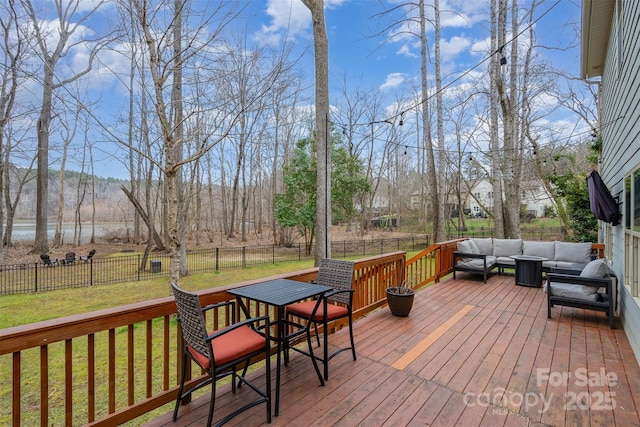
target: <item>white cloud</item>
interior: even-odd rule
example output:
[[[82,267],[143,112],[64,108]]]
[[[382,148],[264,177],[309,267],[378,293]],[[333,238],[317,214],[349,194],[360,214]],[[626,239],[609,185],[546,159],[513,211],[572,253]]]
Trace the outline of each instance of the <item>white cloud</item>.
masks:
[[[467,52],[472,43],[471,40],[463,35],[459,36],[454,36],[448,40],[441,40],[440,45],[441,59],[446,62],[450,61],[457,55],[464,52],[465,53]]]
[[[277,33],[285,30],[292,36],[297,34],[308,28],[311,22],[311,14],[305,5],[299,0],[268,0],[267,4],[266,13],[271,19],[271,23],[267,26],[263,26],[262,32],[267,34],[272,33]]]
[[[402,73],[389,73],[385,81],[379,88],[381,90],[385,90],[397,87],[403,83],[406,79],[406,74]]]
[[[411,48],[406,44],[404,44],[395,52],[399,55],[413,58],[418,57],[418,55],[412,52]]]
[[[270,24],[262,26],[261,30],[255,35],[255,39],[265,43],[280,43],[283,37],[294,38],[306,33],[311,27],[311,14],[308,8],[303,4],[301,0],[267,0],[266,14],[270,17]],[[325,0],[325,9],[331,9],[340,7],[346,0]]]

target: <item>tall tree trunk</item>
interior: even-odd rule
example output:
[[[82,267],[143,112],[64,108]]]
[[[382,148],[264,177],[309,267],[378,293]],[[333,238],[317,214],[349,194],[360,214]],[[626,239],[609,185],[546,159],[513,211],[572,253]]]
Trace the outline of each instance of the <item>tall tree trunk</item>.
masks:
[[[44,253],[49,251],[47,226],[48,204],[49,133],[53,112],[53,95],[55,90],[79,79],[91,71],[94,58],[103,43],[99,40],[89,55],[88,63],[85,69],[62,81],[56,81],[55,71],[58,62],[65,53],[69,39],[77,30],[85,27],[81,24],[89,18],[104,2],[99,0],[91,5],[91,9],[82,16],[75,16],[73,20],[69,14],[74,14],[78,9],[80,0],[70,1],[67,7],[56,7],[58,14],[56,23],[58,40],[53,49],[47,44],[48,38],[42,27],[44,20],[37,17],[34,9],[32,0],[21,0],[26,9],[31,22],[39,52],[43,62],[42,87],[42,96],[39,117],[36,123],[38,156],[37,160],[36,193],[36,226],[33,253]],[[73,42],[79,43],[80,39]]]
[[[505,200],[505,222],[504,233],[506,238],[520,238],[519,220],[521,200],[520,185],[521,162],[522,157],[520,141],[518,134],[519,125],[518,120],[519,101],[518,84],[518,43],[517,39],[510,43],[509,83],[508,91],[504,87],[501,93],[501,104],[503,116],[505,166],[503,172]],[[506,42],[506,28],[508,0],[501,0],[500,6],[499,17],[504,23],[498,34],[498,42],[502,47]],[[513,0],[511,7],[511,34],[518,34],[518,13],[517,0]],[[500,80],[504,83],[504,77]]]
[[[323,0],[302,0],[311,12],[312,17],[314,41],[316,82],[315,99],[315,111],[317,155],[316,233],[315,266],[319,265],[321,258],[325,257],[331,258],[331,150],[328,132],[329,109],[328,64],[328,42],[326,31]]]
[[[131,43],[129,70],[129,87],[128,94],[129,98],[128,131],[127,140],[129,156],[129,175],[132,195],[138,200],[140,197],[140,183],[142,162],[135,159],[139,159],[138,153],[134,148],[135,104],[135,92],[134,88],[136,84],[136,59],[138,56],[138,43]],[[141,219],[138,213],[134,209],[133,218],[133,243],[138,245],[141,241]],[[138,36],[135,23],[135,18],[133,13],[128,13],[131,35],[131,40],[138,40]],[[146,110],[146,91],[141,89],[141,109]],[[146,115],[142,113],[140,130],[144,132],[144,127],[146,123]],[[140,74],[144,75],[145,66],[142,60],[139,66],[141,67]]]
[[[426,28],[426,18],[424,8],[424,0],[419,1],[421,45],[421,86],[422,114],[423,144],[426,148],[427,154],[427,174],[430,186],[430,192],[431,208],[433,224],[433,230],[434,236],[439,230],[443,230],[443,225],[441,224],[439,200],[440,200],[438,184],[438,177],[436,167],[432,141],[431,140],[431,119],[429,109],[429,100],[427,73],[427,64],[428,58],[427,51]]]
[[[504,238],[504,220],[502,200],[503,195],[502,186],[502,169],[501,149],[499,141],[499,123],[498,112],[500,99],[498,93],[500,74],[499,70],[500,64],[500,57],[494,53],[498,51],[498,26],[497,7],[496,0],[491,0],[491,50],[490,65],[489,69],[490,73],[490,139],[491,167],[494,203],[492,212],[495,226],[496,237],[500,238]]]
[[[2,54],[4,58],[3,68],[0,77],[2,82],[0,96],[0,236],[2,244],[0,244],[0,263],[4,258],[4,245],[11,244],[11,236],[15,207],[12,211],[10,192],[10,181],[8,177],[11,169],[10,154],[11,144],[6,144],[5,139],[7,125],[11,119],[17,93],[19,65],[23,54],[22,46],[23,38],[19,28],[17,14],[13,3],[7,2],[6,14],[2,28],[2,33],[0,37],[2,41]],[[7,228],[3,229],[5,222],[5,206],[7,210],[6,222]],[[17,197],[19,201],[19,192]]]
[[[185,190],[183,187],[183,171],[180,164],[183,159],[184,131],[183,106],[183,65],[182,48],[183,0],[174,0],[174,12],[176,16],[173,27],[174,31],[173,34],[174,66],[172,77],[172,86],[171,107],[173,110],[173,122],[175,162],[175,183],[178,203],[177,208],[177,226],[180,257],[179,255],[180,275],[185,277],[188,273],[186,251],[186,219],[188,215],[188,207],[185,197]]]
[[[441,29],[440,28],[440,0],[434,0],[435,28],[434,52],[435,56],[434,60],[435,64],[436,92],[436,124],[438,140],[438,196],[437,200],[438,204],[436,213],[437,219],[434,225],[434,242],[440,242],[445,240],[445,235],[444,228],[446,220],[445,210],[446,206],[446,155],[447,151],[443,126],[443,117],[444,113],[442,87],[440,48]]]

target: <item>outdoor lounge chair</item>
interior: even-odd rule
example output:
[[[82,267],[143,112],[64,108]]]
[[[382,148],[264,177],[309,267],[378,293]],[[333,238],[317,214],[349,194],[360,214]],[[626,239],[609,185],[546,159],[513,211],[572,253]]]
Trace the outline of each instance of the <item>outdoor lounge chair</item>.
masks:
[[[457,242],[457,249],[459,250],[453,252],[453,278],[456,279],[456,271],[463,271],[474,274],[482,274],[484,281],[486,285],[490,272],[497,267],[497,258],[492,255],[488,255],[481,252],[476,244],[473,240],[465,240]]]
[[[316,310],[316,301],[307,301],[289,305],[286,309],[288,318],[294,316],[306,321],[306,325],[302,325],[302,330],[306,332],[309,351],[287,346],[287,349],[292,349],[322,362],[324,366],[324,380],[328,380],[328,364],[330,360],[342,351],[351,350],[354,362],[356,358],[352,324],[352,306],[353,292],[352,285],[354,269],[354,262],[332,259],[321,259],[317,283],[334,289],[324,295],[321,303]],[[343,318],[348,318],[348,323],[351,347],[340,348],[329,355],[328,342],[328,323]],[[320,346],[320,340],[318,332],[318,323],[323,326],[323,357],[313,355],[310,324],[313,324],[318,346]],[[321,377],[321,384],[324,384]]]
[[[73,264],[76,260],[76,256],[75,252],[69,252],[65,254],[65,258],[59,261],[63,265],[68,265]]]
[[[96,250],[95,249],[91,249],[87,256],[85,257],[80,256],[80,260],[87,262],[91,261],[96,252]]]
[[[589,263],[582,271],[554,270],[547,274],[545,289],[547,294],[548,310],[548,318],[551,318],[551,308],[557,305],[600,311],[607,313],[610,329],[615,328],[614,307],[616,296],[614,292],[614,281],[615,275],[609,270],[605,259],[600,258]]]
[[[216,425],[222,425],[240,413],[261,403],[266,403],[266,422],[271,423],[270,342],[269,337],[256,332],[256,328],[264,326],[264,331],[269,331],[269,316],[264,316],[248,319],[235,324],[235,301],[230,301],[202,307],[196,294],[185,291],[172,282],[171,286],[177,307],[178,319],[183,340],[182,373],[172,421],[176,421],[180,402],[194,391],[211,383],[211,394],[207,426],[212,424],[216,393],[216,380],[231,375],[232,391],[236,393],[236,378],[239,387],[243,382],[258,394],[259,398],[248,403],[225,417]],[[232,319],[231,325],[210,334],[207,331],[204,315],[206,311],[223,306],[229,306]],[[245,378],[251,358],[262,355],[265,361],[266,381],[264,392]],[[184,392],[187,366],[191,359],[207,374],[188,390]],[[244,365],[241,375],[237,373],[237,365]]]
[[[40,257],[42,261],[45,266],[53,266],[57,264],[58,262],[58,260],[56,259],[52,260],[48,254],[41,254]]]

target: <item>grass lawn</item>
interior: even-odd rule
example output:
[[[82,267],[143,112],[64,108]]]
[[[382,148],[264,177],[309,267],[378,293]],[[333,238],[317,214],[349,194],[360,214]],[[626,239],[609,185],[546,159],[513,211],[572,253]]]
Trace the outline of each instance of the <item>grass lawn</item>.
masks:
[[[169,280],[165,277],[146,281],[117,284],[110,284],[29,294],[12,295],[0,297],[0,329],[139,302],[169,296]],[[313,267],[313,260],[309,260],[218,272],[198,273],[181,279],[181,286],[191,291],[232,284],[254,279],[307,269]],[[50,410],[49,415],[50,426],[63,424],[65,406],[64,398],[65,348],[65,343],[61,342],[48,345],[49,373],[48,381]],[[74,380],[74,423],[83,423],[87,391],[83,384],[87,383],[86,339],[73,340],[73,360],[71,364]],[[22,378],[23,398],[22,405],[22,420],[25,425],[37,425],[39,415],[39,370],[23,369]],[[101,332],[95,336],[96,354],[96,366],[101,367],[96,375],[96,414],[99,418],[106,414],[106,397],[110,391],[103,367],[108,365],[107,333]],[[0,359],[0,401],[8,402],[11,398],[11,355]],[[153,351],[153,365],[154,389],[160,387],[162,374],[161,350]],[[172,410],[172,403],[148,413],[125,425],[130,426],[137,425]],[[21,358],[23,367],[38,365],[40,358],[39,348],[22,351]],[[134,348],[135,372],[145,372],[145,357],[144,346]],[[125,377],[128,363],[126,352],[119,352],[116,356],[117,378]],[[12,419],[11,404],[0,407],[0,425],[9,425]],[[140,400],[145,392],[145,377],[135,377],[134,386],[136,398]],[[121,383],[113,390],[119,403],[127,398],[126,383]],[[162,326],[159,322],[153,332],[153,346],[162,346]],[[145,329],[139,325],[133,325],[134,341],[144,341]],[[116,332],[116,340],[127,340],[129,328],[119,328]],[[176,333],[175,320],[171,320],[171,335]],[[172,369],[170,378],[175,378],[177,374]],[[172,337],[170,346],[175,346],[176,340]],[[207,388],[195,394],[208,393]],[[416,252],[411,252],[406,257],[412,257]],[[252,368],[260,369],[260,363]]]
[[[39,293],[10,295],[0,297],[0,329],[109,308],[168,296],[170,295],[168,277],[157,279],[117,284],[107,284],[90,287],[66,289]],[[192,291],[231,284],[262,277],[266,277],[306,269],[313,267],[313,260],[297,262],[289,262],[280,264],[259,266],[242,269],[217,272],[199,273],[181,278],[181,286]]]

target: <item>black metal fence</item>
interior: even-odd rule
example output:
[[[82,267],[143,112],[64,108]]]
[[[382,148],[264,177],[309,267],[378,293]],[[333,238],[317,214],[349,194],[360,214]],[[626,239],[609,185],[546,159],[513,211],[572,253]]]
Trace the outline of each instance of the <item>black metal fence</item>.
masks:
[[[97,285],[101,284],[133,282],[169,274],[169,255],[164,253],[153,253],[144,265],[142,254],[83,260],[63,265],[58,263],[48,266],[41,262],[0,265],[0,295],[18,294]],[[187,252],[187,267],[190,272],[217,271],[242,268],[261,265],[310,259],[315,256],[305,254],[304,245],[300,244],[289,247],[270,245],[246,247],[203,249]],[[422,235],[414,237],[382,239],[339,241],[332,242],[332,257],[342,258],[373,255],[396,251],[417,251],[428,247],[431,243],[431,235]]]
[[[5,295],[46,291],[103,284],[139,281],[169,274],[169,255],[164,253],[153,253],[145,265],[141,254],[104,258],[93,258],[87,261],[80,260],[71,264],[46,266],[41,262],[0,265],[0,296]],[[204,249],[187,251],[187,267],[190,272],[217,271],[235,269],[268,264],[313,259],[314,255],[306,255],[303,243],[289,247],[273,245]],[[332,242],[331,252],[333,257],[340,258],[367,256],[396,251],[405,251],[410,252],[425,249],[432,243],[432,235],[421,235],[412,237],[400,238],[336,241]],[[564,240],[566,234],[562,228],[522,229],[522,238],[532,240]],[[495,237],[493,228],[447,236],[447,240],[463,237]]]

